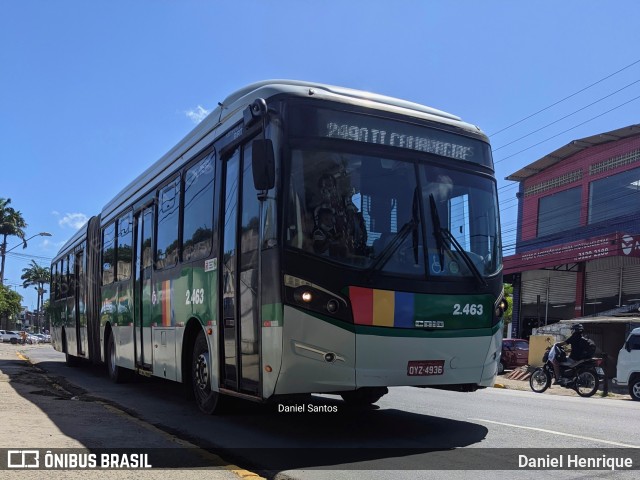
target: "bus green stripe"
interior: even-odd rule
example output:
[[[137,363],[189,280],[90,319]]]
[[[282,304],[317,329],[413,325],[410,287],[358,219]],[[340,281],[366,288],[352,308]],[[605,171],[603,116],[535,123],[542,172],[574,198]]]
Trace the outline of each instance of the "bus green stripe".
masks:
[[[362,335],[384,336],[391,337],[435,338],[455,338],[492,336],[503,327],[503,322],[502,318],[495,326],[488,327],[440,330],[428,330],[385,327],[358,325],[348,323],[317,313],[291,306],[302,313],[313,317],[350,332]]]

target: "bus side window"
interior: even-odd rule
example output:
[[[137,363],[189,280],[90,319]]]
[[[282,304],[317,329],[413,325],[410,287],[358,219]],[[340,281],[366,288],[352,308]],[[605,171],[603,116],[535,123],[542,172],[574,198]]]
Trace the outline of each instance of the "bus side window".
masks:
[[[66,290],[64,284],[64,277],[63,273],[64,269],[64,260],[61,260],[58,262],[57,273],[58,299],[66,297]]]
[[[180,196],[180,178],[178,177],[159,191],[159,207],[157,211],[156,263],[156,269],[161,269],[173,266],[177,263],[179,247],[178,242],[178,228]]]
[[[58,280],[57,276],[58,264],[56,263],[51,266],[51,290],[50,294],[52,298],[52,300],[57,300],[58,298]]]
[[[132,216],[131,211],[120,218],[117,225],[118,232],[117,239],[117,281],[127,280],[131,278],[132,256],[132,247],[133,233]]]
[[[184,182],[183,244],[183,261],[190,261],[207,257],[211,250],[213,234],[213,213],[214,191],[214,154],[212,153],[186,171]]]
[[[68,296],[74,297],[75,292],[75,255],[72,253],[67,256],[67,274]]]
[[[112,223],[104,229],[103,234],[102,266],[102,285],[110,285],[115,279],[115,252],[116,248],[115,241],[115,223]]]

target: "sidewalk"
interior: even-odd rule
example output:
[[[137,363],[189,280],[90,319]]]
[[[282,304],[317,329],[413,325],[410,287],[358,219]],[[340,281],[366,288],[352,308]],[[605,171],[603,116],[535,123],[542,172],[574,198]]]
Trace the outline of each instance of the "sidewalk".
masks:
[[[500,388],[533,392],[530,387],[529,382],[529,376],[524,368],[511,371],[507,371],[502,375],[498,375],[496,379],[495,388]],[[572,396],[580,398],[578,394],[574,390],[556,385],[552,385],[542,394],[546,395],[549,394],[553,395]],[[630,398],[628,394],[614,393],[610,390],[607,397],[602,397],[602,384],[599,390],[594,394],[592,398],[602,398],[626,400]]]
[[[216,455],[210,453],[134,417],[123,411],[97,399],[80,399],[62,387],[41,369],[31,364],[22,353],[26,346],[0,343],[0,398],[2,402],[2,415],[0,419],[0,478],[7,476],[8,450],[37,449],[59,453],[65,450],[85,454],[96,449],[123,448],[134,452],[143,447],[147,449],[161,449],[171,455],[189,459],[193,457],[200,466],[204,461],[205,467],[191,468],[165,468],[122,470],[108,470],[104,469],[86,470],[75,469],[54,470],[43,468],[44,460],[39,463],[40,469],[11,469],[11,479],[38,480],[45,477],[54,480],[89,480],[94,478],[102,480],[119,480],[123,479],[150,480],[197,479],[205,477],[214,480],[260,479],[259,476],[228,463]],[[51,348],[49,344],[29,346],[29,348]]]

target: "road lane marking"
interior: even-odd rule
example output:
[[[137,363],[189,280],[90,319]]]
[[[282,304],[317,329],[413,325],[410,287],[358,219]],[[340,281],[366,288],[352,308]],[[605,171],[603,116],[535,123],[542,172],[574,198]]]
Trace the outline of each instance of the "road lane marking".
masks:
[[[20,352],[16,352],[16,356],[21,360],[28,362],[29,362],[29,358],[25,356]]]
[[[506,423],[482,419],[469,418],[469,420],[500,425],[505,426],[541,432],[545,433],[549,433],[561,436],[565,436],[580,439],[603,443],[616,446],[628,448],[640,448],[640,446],[636,445],[622,444],[624,443],[610,441],[601,439],[555,431],[541,428],[524,426]]]

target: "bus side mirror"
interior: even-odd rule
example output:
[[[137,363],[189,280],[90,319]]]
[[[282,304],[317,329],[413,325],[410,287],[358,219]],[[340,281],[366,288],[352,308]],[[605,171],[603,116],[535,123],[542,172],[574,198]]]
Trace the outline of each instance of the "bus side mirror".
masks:
[[[269,190],[273,188],[275,184],[275,165],[273,144],[270,139],[257,139],[252,141],[252,170],[255,189],[259,191]]]

